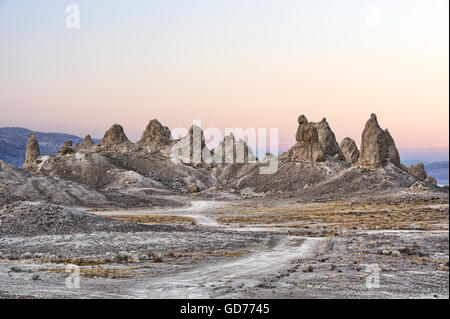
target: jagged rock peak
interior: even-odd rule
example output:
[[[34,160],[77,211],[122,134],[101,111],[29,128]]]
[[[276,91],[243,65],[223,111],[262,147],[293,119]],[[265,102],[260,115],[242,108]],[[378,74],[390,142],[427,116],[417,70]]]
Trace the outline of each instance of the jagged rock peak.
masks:
[[[345,160],[345,157],[336,140],[335,135],[331,129],[325,117],[319,122],[314,124],[318,132],[319,141],[325,153],[326,154],[334,157],[338,159]]]
[[[150,121],[142,135],[140,140],[139,140],[138,144],[151,145],[157,145],[161,144],[165,145],[170,144],[171,140],[171,131],[167,126],[163,126],[156,118]]]
[[[340,147],[344,155],[346,161],[350,164],[354,164],[358,161],[360,153],[354,140],[348,137],[345,137],[341,142]]]
[[[387,130],[382,130],[378,123],[376,115],[372,113],[364,128],[362,135],[360,156],[358,163],[360,166],[374,169],[375,168],[383,167],[390,163],[394,164],[395,166],[400,167],[400,157],[393,138]]]
[[[66,141],[58,152],[61,155],[71,154],[75,152],[74,151],[72,147],[72,141],[70,140],[68,141]]]
[[[253,153],[252,150],[244,140],[240,138],[237,140],[233,134],[234,133],[230,133],[225,136],[223,140],[214,151],[215,155],[220,157],[223,163],[239,163],[256,162],[257,158]]]
[[[385,132],[385,136],[387,140],[387,144],[385,150],[385,162],[387,163],[391,163],[398,167],[400,167],[400,156],[395,144],[395,142],[388,130],[386,128]]]
[[[198,126],[194,124],[190,128],[187,136],[195,143],[200,143],[201,141],[202,148],[205,144],[205,136],[203,130]]]
[[[203,150],[206,146],[205,140],[205,136],[203,130],[198,126],[194,124],[190,128],[188,134],[188,136],[190,140],[190,152],[191,156],[193,153],[193,149],[197,149],[203,151]]]
[[[122,126],[118,124],[114,124],[105,134],[103,138],[99,144],[101,145],[108,144],[120,144],[130,142],[126,135],[125,134]]]
[[[95,144],[92,139],[90,135],[86,135],[83,141],[80,145],[85,146],[94,146]]]
[[[309,123],[308,122],[308,121],[305,115],[303,115],[303,114],[298,117],[298,122],[300,125],[305,124]]]
[[[38,142],[35,136],[32,132],[29,136],[26,146],[25,158],[25,162],[23,166],[25,168],[28,166],[33,164],[40,155],[40,150]]]
[[[427,178],[427,174],[425,170],[424,165],[423,163],[419,163],[416,165],[410,165],[408,169],[408,173],[417,177],[420,179],[424,180]]]
[[[300,115],[298,119],[299,125],[296,134],[296,138],[297,142],[288,152],[288,156],[290,160],[295,161],[304,161],[312,163],[315,162],[320,162],[325,160],[325,153],[319,141],[319,137],[317,129],[313,123],[309,123],[305,115]]]
[[[90,150],[95,146],[95,144],[92,139],[90,135],[87,135],[81,143],[75,146],[74,151],[77,152],[82,152]]]
[[[205,136],[201,128],[194,124],[189,130],[187,135],[180,139],[175,142],[171,149],[171,153],[172,161],[178,162],[182,161],[186,163],[188,162],[192,164],[200,164],[205,162],[207,158],[210,158],[211,154],[205,143]]]

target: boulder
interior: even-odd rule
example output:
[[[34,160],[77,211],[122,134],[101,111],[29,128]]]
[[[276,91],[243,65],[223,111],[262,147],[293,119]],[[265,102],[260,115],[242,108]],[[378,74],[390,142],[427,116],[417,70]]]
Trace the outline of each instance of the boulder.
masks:
[[[419,181],[416,181],[410,188],[411,190],[416,191],[420,191],[425,192],[429,191],[429,189],[423,182]]]
[[[326,154],[341,160],[345,160],[345,157],[342,151],[337,142],[334,134],[325,118],[324,118],[319,122],[314,124],[315,128],[316,128],[318,133],[319,141],[325,153]]]
[[[200,191],[200,189],[196,184],[192,184],[187,188],[189,189],[187,189],[189,193],[196,193]]]
[[[350,164],[354,164],[358,161],[360,153],[354,140],[348,137],[345,137],[341,142],[340,147],[342,151],[346,161]]]
[[[422,180],[424,180],[427,178],[427,174],[425,170],[424,165],[423,163],[419,163],[416,165],[410,165],[410,167],[408,169],[408,173],[417,177]]]
[[[387,129],[383,131],[379,125],[375,114],[371,114],[370,118],[367,122],[363,131],[362,135],[360,156],[358,162],[359,166],[373,169],[383,167],[390,163],[400,168],[400,157],[394,141]]]
[[[325,161],[325,153],[319,140],[318,132],[314,124],[315,123],[309,123],[307,119],[304,115],[300,115],[298,119],[298,123],[299,125],[296,134],[296,138],[297,142],[288,152],[288,157],[291,161],[306,162],[312,163]]]
[[[158,120],[154,119],[150,121],[142,135],[140,141],[139,139],[138,144],[141,144],[149,146],[167,145],[171,143],[171,131],[167,126],[163,126]]]
[[[28,140],[26,145],[25,160],[23,167],[24,168],[26,168],[34,164],[40,155],[40,150],[38,142],[35,136],[32,132],[29,136]]]
[[[72,141],[70,140],[71,141],[66,141],[58,152],[61,155],[71,154],[75,152],[74,151],[72,147]]]

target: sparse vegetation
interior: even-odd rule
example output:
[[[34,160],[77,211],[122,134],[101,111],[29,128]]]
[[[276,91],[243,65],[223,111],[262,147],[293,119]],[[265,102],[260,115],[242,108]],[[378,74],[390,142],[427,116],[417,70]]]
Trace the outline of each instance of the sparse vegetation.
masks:
[[[448,204],[437,207],[431,206],[427,203],[417,204],[353,204],[341,202],[304,205],[297,207],[272,207],[263,209],[259,209],[255,212],[251,212],[247,210],[241,210],[242,214],[235,216],[224,216],[217,219],[223,224],[259,224],[278,225],[289,224],[290,228],[302,227],[309,228],[316,226],[327,227],[337,227],[347,229],[374,230],[379,229],[406,230],[442,230],[448,229],[449,215]]]
[[[135,214],[131,215],[104,215],[105,217],[110,218],[126,221],[145,224],[194,224],[195,220],[192,218],[184,216],[164,215],[152,215]]]

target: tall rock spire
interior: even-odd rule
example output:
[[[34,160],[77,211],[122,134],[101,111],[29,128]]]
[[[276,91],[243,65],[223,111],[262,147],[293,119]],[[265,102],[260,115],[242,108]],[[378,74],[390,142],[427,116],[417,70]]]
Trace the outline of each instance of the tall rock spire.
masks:
[[[344,155],[346,161],[350,164],[354,164],[358,161],[360,154],[360,153],[354,140],[348,137],[347,137],[342,140],[340,147]]]
[[[34,164],[36,160],[40,155],[40,150],[38,142],[35,136],[32,132],[29,136],[26,146],[25,158],[25,162],[22,168],[26,168]]]
[[[361,150],[358,164],[363,167],[372,168],[376,168],[383,167],[390,163],[394,164],[396,166],[400,167],[400,157],[394,141],[387,129],[383,131],[379,125],[375,114],[371,114],[370,118],[366,124],[362,134],[361,146]]]
[[[314,125],[318,132],[319,141],[325,153],[326,154],[334,157],[338,159],[345,160],[345,157],[337,142],[334,134],[325,118],[324,118],[319,122],[314,124]]]

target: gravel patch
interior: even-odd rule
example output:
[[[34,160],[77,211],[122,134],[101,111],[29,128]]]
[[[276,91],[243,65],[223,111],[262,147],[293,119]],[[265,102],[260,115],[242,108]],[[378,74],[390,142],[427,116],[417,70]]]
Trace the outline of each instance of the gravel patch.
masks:
[[[102,231],[109,232],[129,232],[148,231],[156,228],[155,226],[139,224],[111,219],[95,215],[56,205],[49,204],[41,202],[19,202],[10,205],[6,205],[0,212],[0,237],[9,236],[23,236],[28,237],[40,235],[75,234],[76,233],[89,233]]]

